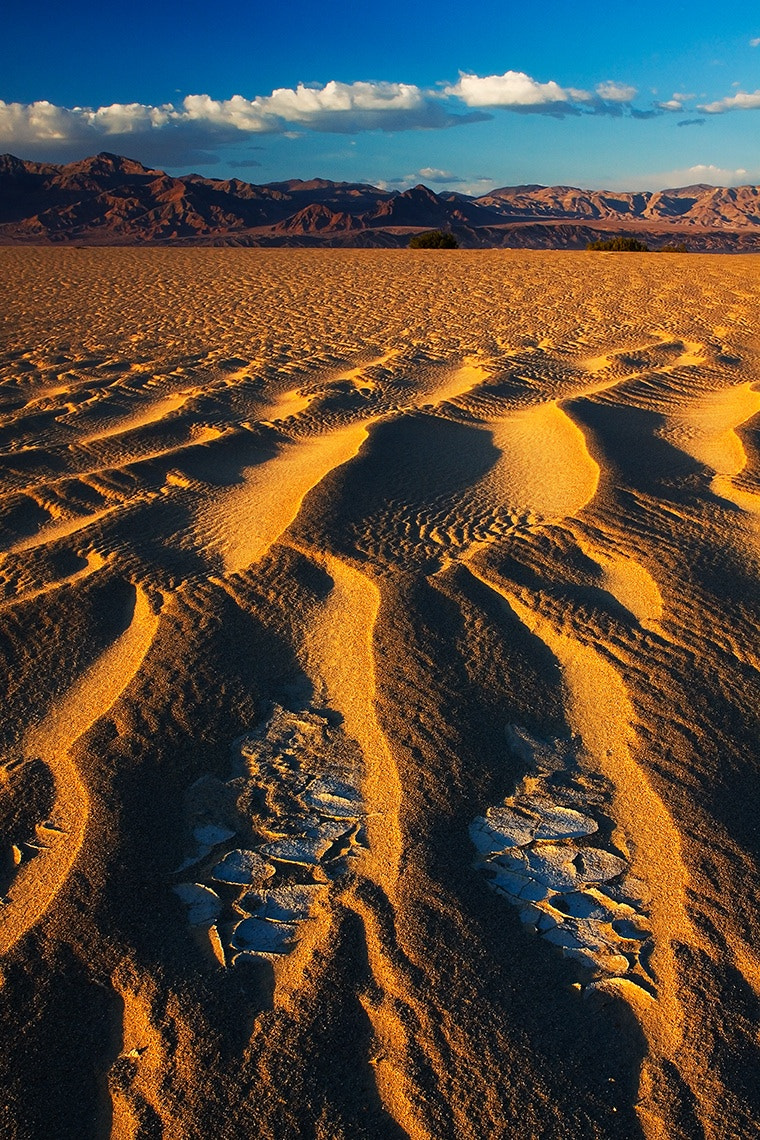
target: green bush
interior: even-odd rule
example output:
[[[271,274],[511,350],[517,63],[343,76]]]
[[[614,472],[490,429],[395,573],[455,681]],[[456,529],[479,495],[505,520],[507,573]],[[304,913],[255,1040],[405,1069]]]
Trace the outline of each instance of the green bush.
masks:
[[[422,248],[427,249],[438,248],[451,249],[458,248],[459,244],[452,234],[439,230],[433,230],[414,235],[410,239],[409,244],[409,248]]]
[[[667,253],[687,253],[689,248],[683,243],[676,244],[669,244],[662,247],[658,252]]]
[[[634,252],[648,252],[648,246],[644,243],[635,238],[619,236],[611,239],[599,240],[587,243],[587,251],[611,251]]]

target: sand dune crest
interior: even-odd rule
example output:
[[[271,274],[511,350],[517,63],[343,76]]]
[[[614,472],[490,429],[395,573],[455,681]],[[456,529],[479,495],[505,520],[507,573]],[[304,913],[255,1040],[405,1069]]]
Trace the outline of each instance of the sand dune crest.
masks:
[[[455,250],[411,258],[406,250],[46,248],[0,249],[6,340],[0,352],[0,660],[3,666],[0,919],[3,1131],[13,1140],[36,1136],[197,1137],[432,1139],[744,1140],[760,1120],[757,1031],[759,918],[753,890],[760,863],[755,796],[760,674],[757,667],[760,324],[756,259]]]
[[[5,904],[0,910],[0,953],[6,953],[47,911],[59,890],[63,887],[84,841],[90,805],[89,794],[71,754],[76,743],[111,707],[135,675],[152,642],[158,623],[144,592],[138,588],[135,592],[134,610],[128,627],[96,660],[68,692],[56,700],[43,720],[26,731],[23,742],[23,761],[40,758],[48,765],[55,783],[55,798],[50,821],[42,825],[43,844],[35,858],[22,865],[10,888]]]

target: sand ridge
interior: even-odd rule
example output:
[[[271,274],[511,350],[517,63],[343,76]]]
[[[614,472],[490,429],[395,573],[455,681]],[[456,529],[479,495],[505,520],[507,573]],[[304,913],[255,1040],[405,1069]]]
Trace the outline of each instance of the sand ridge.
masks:
[[[345,561],[328,554],[324,558],[324,566],[333,583],[322,612],[307,642],[307,651],[317,662],[317,674],[324,678],[327,705],[342,713],[346,731],[361,747],[367,769],[364,785],[364,797],[369,811],[368,834],[371,857],[378,861],[377,881],[393,900],[402,854],[402,840],[398,826],[398,814],[402,793],[392,754],[376,717],[375,700],[373,633],[380,603],[379,592],[373,582]]]
[[[0,908],[5,1129],[10,1136],[248,1135],[252,1118],[263,1136],[466,1138],[744,1138],[760,1115],[755,1079],[758,907],[747,888],[760,864],[753,796],[759,690],[757,653],[760,327],[757,259],[459,251],[413,260],[404,251],[0,249],[9,335],[0,358],[0,632],[6,661],[1,807],[4,904]],[[493,873],[521,890],[550,892],[559,934],[537,938],[514,905],[491,888]],[[471,829],[497,835],[502,863],[478,868]],[[533,768],[525,740],[541,755],[564,750],[576,765]],[[569,930],[608,949],[567,955]]]
[[[668,423],[663,435],[693,458],[715,472],[710,486],[716,495],[736,504],[741,509],[755,514],[758,510],[757,496],[737,486],[735,481],[747,464],[747,455],[736,430],[760,412],[760,392],[751,380],[734,387],[706,394],[683,409],[682,414]]]
[[[75,744],[111,707],[137,671],[152,642],[158,619],[142,589],[135,590],[134,610],[127,628],[96,660],[68,692],[56,700],[43,720],[29,729],[24,736],[21,757],[13,767],[40,757],[48,766],[56,786],[50,819],[39,823],[35,833],[40,844],[33,859],[22,862],[0,910],[0,953],[6,953],[46,912],[65,883],[84,841],[90,804],[88,791],[71,756]]]
[[[677,832],[666,810],[636,762],[635,717],[622,684],[613,667],[593,649],[563,632],[553,630],[535,609],[497,585],[470,562],[470,567],[480,580],[497,591],[525,624],[538,634],[558,660],[567,694],[567,713],[570,726],[582,741],[582,746],[615,788],[615,808],[629,835],[633,838],[639,861],[634,861],[634,870],[649,881],[653,892],[652,916],[655,938],[654,970],[658,980],[657,1045],[672,1056],[681,1045],[683,1030],[677,998],[676,972],[671,943],[675,939],[699,941],[689,923],[685,906],[687,881]],[[651,1012],[650,1003],[644,1003],[644,1011]]]

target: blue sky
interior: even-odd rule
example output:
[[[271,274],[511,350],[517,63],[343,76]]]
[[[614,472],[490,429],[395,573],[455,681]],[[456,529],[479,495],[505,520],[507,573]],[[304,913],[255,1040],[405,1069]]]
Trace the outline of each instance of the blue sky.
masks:
[[[112,7],[85,0],[33,4],[7,3],[0,17],[0,150],[39,160],[68,161],[107,149],[177,173],[194,170],[212,177],[239,177],[253,182],[320,177],[401,187],[417,183],[478,194],[491,187],[531,182],[600,188],[653,189],[696,182],[723,184],[760,183],[760,7],[743,1],[719,7],[700,0],[653,7],[589,3],[579,8],[555,0],[517,5],[504,0],[482,0],[468,9],[451,1],[425,6],[386,0],[382,4],[279,2],[150,4],[143,0]]]

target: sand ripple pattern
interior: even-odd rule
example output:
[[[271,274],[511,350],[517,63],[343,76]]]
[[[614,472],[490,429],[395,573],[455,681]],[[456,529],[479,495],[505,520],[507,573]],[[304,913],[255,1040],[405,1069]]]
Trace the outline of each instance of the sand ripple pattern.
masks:
[[[0,917],[0,1132],[13,1140],[34,1136],[203,1137],[338,1140],[534,1140],[736,1140],[755,1135],[760,1112],[757,1027],[760,986],[756,772],[760,686],[760,282],[757,258],[563,254],[509,251],[90,249],[0,249],[4,342],[0,350]]]

